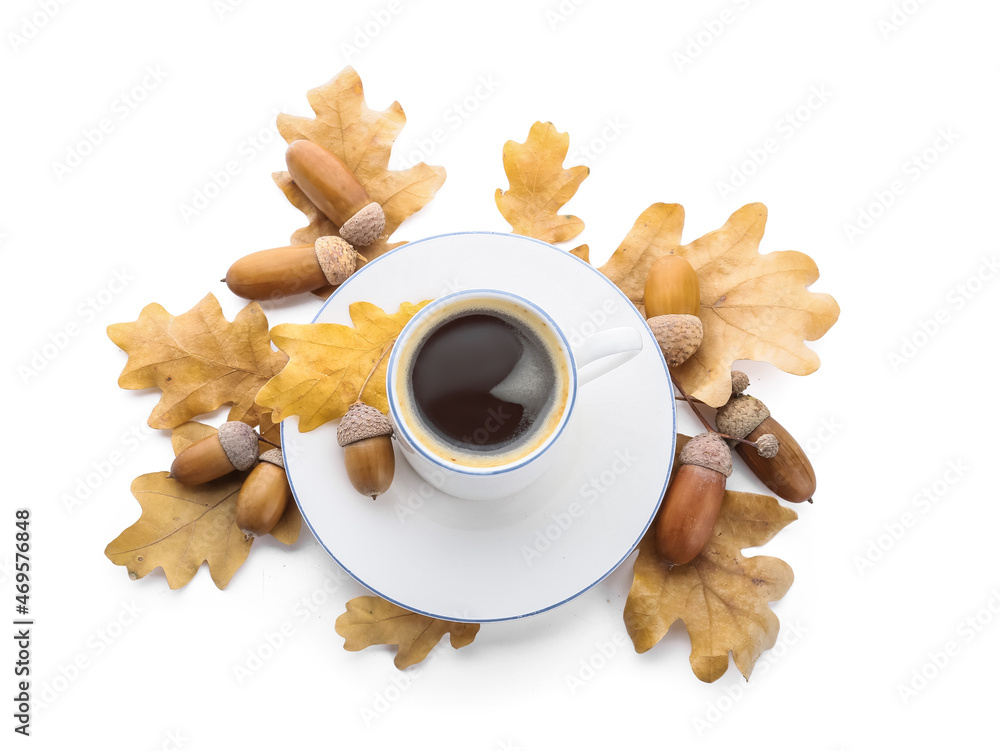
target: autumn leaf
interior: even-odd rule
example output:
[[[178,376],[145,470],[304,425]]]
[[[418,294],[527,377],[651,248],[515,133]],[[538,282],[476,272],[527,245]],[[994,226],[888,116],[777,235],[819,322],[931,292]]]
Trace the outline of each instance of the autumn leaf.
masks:
[[[398,649],[394,661],[396,667],[402,670],[423,660],[445,634],[449,634],[451,646],[457,650],[473,642],[480,628],[480,624],[446,621],[411,612],[378,596],[362,596],[350,600],[346,605],[346,612],[338,617],[335,624],[335,631],[345,639],[345,649],[349,651],[359,651],[373,645],[397,645]]]
[[[264,385],[257,397],[258,404],[272,411],[273,420],[280,421],[291,415],[300,416],[299,431],[308,432],[329,421],[342,417],[358,396],[362,385],[386,347],[391,343],[414,314],[425,305],[426,301],[419,304],[403,303],[397,313],[389,314],[371,303],[357,302],[350,305],[349,312],[355,327],[332,323],[282,324],[274,327],[271,336],[276,346],[290,357],[284,369]],[[389,358],[385,358],[372,376],[364,395],[365,403],[383,412],[389,411],[384,382]]]
[[[738,359],[766,361],[791,374],[806,375],[819,368],[819,357],[803,343],[821,338],[839,318],[839,306],[831,295],[809,292],[806,288],[819,278],[817,266],[809,256],[797,251],[780,251],[761,255],[758,251],[767,217],[767,208],[761,204],[750,204],[736,211],[723,227],[674,250],[690,262],[698,274],[701,292],[701,318],[704,330],[704,343],[687,362],[671,372],[684,391],[717,408],[727,401],[731,392],[731,365]]]
[[[797,517],[795,512],[781,505],[771,496],[727,491],[710,542],[697,558],[685,565],[671,567],[655,551],[655,524],[640,542],[633,580],[624,611],[625,626],[638,653],[645,652],[658,643],[677,620],[682,620],[691,638],[692,649],[690,663],[696,676],[704,682],[714,682],[728,670],[730,651],[738,669],[748,679],[758,657],[775,644],[780,623],[767,604],[781,599],[793,582],[793,571],[784,561],[768,556],[743,557],[742,548],[763,545]],[[678,435],[678,444],[683,444],[684,438]]]
[[[685,216],[683,207],[678,204],[655,203],[642,212],[625,238],[609,259],[599,270],[620,288],[636,306],[642,309],[645,283],[650,268],[658,259],[670,253],[673,248],[680,243]]]
[[[402,170],[390,170],[388,166],[392,147],[406,121],[405,114],[397,101],[383,111],[370,110],[366,104],[361,80],[353,68],[347,67],[332,80],[308,93],[308,100],[316,116],[310,118],[280,114],[277,119],[278,130],[288,143],[304,138],[323,147],[337,156],[351,169],[372,199],[381,205],[387,218],[382,238],[361,250],[368,261],[403,243],[388,240],[404,220],[424,207],[445,181],[445,170],[422,162]],[[338,228],[326,218],[293,182],[288,171],[273,174],[274,180],[292,204],[306,215],[309,224],[293,233],[290,244],[308,244],[325,235],[336,235]]]
[[[142,513],[138,521],[124,531],[106,547],[105,554],[114,564],[125,566],[131,578],[138,579],[161,566],[171,589],[181,588],[192,579],[203,561],[207,561],[212,578],[218,588],[224,589],[248,555],[251,545],[235,523],[236,500],[245,475],[241,473],[235,473],[203,485],[185,486],[170,478],[165,471],[140,476],[132,483],[131,491],[142,507]]]
[[[292,502],[288,504],[281,518],[269,534],[276,540],[286,545],[291,545],[296,542],[301,530],[302,519],[300,511],[296,503]],[[187,422],[173,429],[170,435],[175,456],[195,442],[218,432],[216,428],[199,422]],[[258,434],[274,444],[280,444],[280,432],[270,418],[270,412],[263,412]],[[265,441],[260,441],[260,453],[275,447]]]
[[[216,298],[209,294],[188,312],[174,317],[157,303],[146,305],[135,322],[114,324],[107,328],[111,340],[128,354],[128,360],[119,379],[119,386],[128,389],[159,388],[163,395],[147,421],[151,427],[161,429],[173,428],[198,415],[210,412],[225,404],[232,404],[228,419],[258,425],[261,414],[254,400],[259,388],[282,369],[286,356],[271,349],[266,316],[258,303],[251,303],[238,314],[232,323],[227,321]]]
[[[552,243],[567,241],[577,236],[584,229],[584,223],[576,216],[558,214],[559,209],[573,197],[582,182],[589,174],[589,167],[577,166],[567,169],[562,166],[568,152],[569,134],[558,132],[552,123],[535,122],[531,127],[525,143],[507,141],[503,149],[503,163],[510,187],[506,192],[501,189],[496,190],[495,198],[498,208],[515,233]]]

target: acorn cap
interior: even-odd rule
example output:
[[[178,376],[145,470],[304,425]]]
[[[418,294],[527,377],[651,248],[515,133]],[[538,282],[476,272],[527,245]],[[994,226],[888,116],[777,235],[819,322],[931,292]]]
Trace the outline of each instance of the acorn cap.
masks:
[[[746,373],[738,370],[733,370],[731,373],[732,385],[731,389],[733,395],[740,394],[748,388],[749,384],[749,378]]]
[[[679,460],[681,464],[699,466],[716,471],[728,478],[732,472],[732,462],[731,451],[726,441],[716,434],[712,433],[702,433],[691,438],[681,450]]]
[[[757,453],[762,457],[770,459],[776,456],[780,447],[778,439],[772,434],[764,434],[757,438],[756,442]]]
[[[386,219],[382,208],[378,203],[372,202],[363,207],[340,228],[340,236],[355,246],[367,246],[376,240],[384,230]]]
[[[650,318],[647,322],[659,345],[669,366],[676,367],[683,363],[700,347],[703,337],[703,326],[701,320],[697,316],[685,314],[666,314]]]
[[[260,455],[259,460],[261,462],[265,462],[273,464],[283,469],[284,467],[283,455],[282,450],[278,448],[274,448],[267,451]]]
[[[357,262],[357,252],[349,242],[340,237],[334,236],[319,237],[315,242],[315,250],[317,259],[325,277],[330,284],[336,286],[343,283],[354,272]]]
[[[339,425],[337,434],[338,442],[341,447],[369,438],[385,435],[392,435],[393,427],[389,418],[375,408],[360,402],[351,405]]]
[[[251,426],[240,421],[230,421],[222,424],[218,431],[218,438],[227,457],[236,470],[243,471],[252,467],[257,460],[259,451],[258,437]]]
[[[759,400],[749,395],[743,394],[731,397],[726,404],[719,408],[716,415],[716,427],[720,431],[739,438],[745,438],[770,415],[768,408]]]

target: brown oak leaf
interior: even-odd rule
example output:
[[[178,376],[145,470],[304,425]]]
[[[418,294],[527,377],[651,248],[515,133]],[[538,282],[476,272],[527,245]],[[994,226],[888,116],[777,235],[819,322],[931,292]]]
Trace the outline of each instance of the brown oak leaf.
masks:
[[[673,377],[687,393],[714,407],[723,405],[731,395],[731,365],[739,359],[766,361],[791,374],[804,375],[814,372],[819,366],[819,357],[803,343],[821,338],[838,319],[840,308],[832,296],[806,290],[819,276],[817,265],[808,255],[796,251],[758,252],[767,218],[767,208],[759,203],[745,206],[734,213],[723,227],[673,251],[689,261],[697,272],[701,291],[700,317],[704,328],[704,343],[683,365],[672,370]]]
[[[270,410],[274,420],[280,421],[291,415],[300,416],[299,431],[307,432],[344,415],[351,404],[358,398],[361,387],[376,362],[410,319],[426,302],[418,304],[403,303],[397,313],[389,314],[369,302],[354,302],[349,309],[354,327],[334,323],[280,324],[270,332],[275,345],[290,357],[284,369],[264,385],[257,397],[258,404]],[[370,379],[364,395],[364,402],[383,412],[389,411],[384,382],[389,358],[384,358]]]
[[[271,348],[266,317],[258,302],[247,305],[231,323],[227,321],[216,298],[210,293],[188,312],[174,317],[157,303],[146,305],[135,322],[113,324],[108,327],[108,337],[129,355],[118,382],[123,389],[159,388],[163,395],[147,420],[150,426],[159,429],[173,428],[198,415],[210,412],[225,404],[232,404],[228,419],[258,425],[261,413],[254,400],[259,388],[282,369],[287,357]]]
[[[360,78],[353,68],[347,67],[329,82],[308,92],[308,101],[316,116],[311,118],[280,114],[277,119],[278,130],[288,143],[301,138],[310,140],[338,156],[353,172],[373,200],[381,204],[387,219],[382,238],[360,250],[366,259],[370,261],[404,242],[392,243],[388,240],[404,220],[424,207],[444,183],[445,169],[422,162],[402,170],[390,170],[388,166],[392,147],[406,120],[402,107],[396,101],[382,112],[367,108]],[[291,244],[313,243],[320,236],[338,234],[338,228],[326,218],[294,183],[287,171],[274,173],[273,179],[292,204],[306,215],[310,224],[292,233]]]
[[[445,634],[449,634],[451,646],[457,650],[473,643],[481,624],[446,621],[415,613],[376,596],[362,596],[350,600],[346,605],[346,612],[338,617],[335,624],[336,632],[345,639],[345,650],[358,651],[374,645],[395,645],[399,648],[393,662],[400,671],[422,661]]]
[[[584,179],[589,175],[589,167],[583,166],[564,168],[563,162],[568,152],[569,134],[558,132],[552,123],[535,122],[531,127],[525,143],[507,141],[503,148],[503,164],[510,186],[508,190],[497,189],[495,195],[497,207],[516,233],[552,243],[567,241],[577,236],[584,229],[584,223],[576,216],[558,214],[559,209],[573,197]]]
[[[218,588],[224,589],[236,571],[247,558],[251,545],[235,523],[236,500],[245,475],[241,473],[235,473],[203,485],[185,486],[170,478],[165,471],[140,476],[132,483],[131,490],[143,509],[139,520],[125,530],[106,547],[105,554],[113,563],[126,567],[131,578],[140,579],[158,567],[162,567],[170,589],[181,588],[192,579],[203,561],[207,561],[212,579]]]
[[[714,682],[728,670],[730,651],[738,669],[748,679],[759,656],[775,644],[779,628],[778,620],[768,603],[781,599],[793,582],[793,571],[783,560],[767,556],[743,557],[741,549],[763,545],[798,517],[794,511],[779,504],[772,496],[727,491],[709,543],[696,559],[682,566],[670,566],[655,551],[655,524],[641,541],[634,567],[634,577],[624,611],[625,626],[638,653],[646,652],[661,640],[675,621],[683,621],[692,642],[690,661],[693,672],[701,681]],[[687,438],[678,435],[678,450]]]

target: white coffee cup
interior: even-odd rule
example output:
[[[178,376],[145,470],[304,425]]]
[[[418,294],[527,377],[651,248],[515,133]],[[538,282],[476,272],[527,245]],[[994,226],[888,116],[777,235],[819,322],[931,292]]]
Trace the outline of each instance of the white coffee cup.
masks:
[[[642,338],[638,330],[625,327],[596,332],[573,349],[564,333],[551,317],[535,304],[518,295],[501,290],[473,289],[450,294],[433,301],[416,313],[399,334],[390,355],[386,382],[390,416],[403,455],[421,477],[445,493],[472,500],[489,500],[507,496],[522,490],[539,477],[554,462],[562,438],[571,425],[578,388],[622,365],[642,350]],[[428,426],[415,402],[409,380],[413,361],[427,336],[440,325],[466,310],[496,311],[534,333],[552,359],[556,374],[547,410],[532,431],[530,438],[510,448],[474,451],[452,445]]]

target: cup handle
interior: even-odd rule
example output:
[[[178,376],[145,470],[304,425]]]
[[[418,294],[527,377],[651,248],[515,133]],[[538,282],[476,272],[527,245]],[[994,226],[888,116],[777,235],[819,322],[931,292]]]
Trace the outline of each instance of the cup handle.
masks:
[[[635,357],[643,348],[643,340],[638,330],[630,327],[620,327],[593,334],[574,350],[578,374],[578,385],[582,386],[619,367]]]

